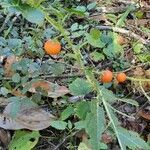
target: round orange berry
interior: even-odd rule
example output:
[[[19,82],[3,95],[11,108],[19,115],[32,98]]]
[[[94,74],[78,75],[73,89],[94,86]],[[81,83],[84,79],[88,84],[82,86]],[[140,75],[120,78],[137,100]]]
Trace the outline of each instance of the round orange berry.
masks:
[[[61,49],[61,45],[58,41],[48,40],[47,40],[44,45],[44,49],[47,54],[52,55],[58,55],[60,53]]]
[[[125,73],[118,73],[116,78],[119,83],[121,83],[125,81],[126,79],[127,78]]]
[[[109,70],[107,70],[103,72],[101,78],[102,83],[108,83],[112,81],[113,79],[113,73]]]

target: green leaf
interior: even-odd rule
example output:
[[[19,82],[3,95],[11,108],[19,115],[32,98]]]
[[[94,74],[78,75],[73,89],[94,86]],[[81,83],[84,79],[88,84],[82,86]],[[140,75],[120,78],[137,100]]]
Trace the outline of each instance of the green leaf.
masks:
[[[13,38],[7,40],[8,44],[8,46],[9,48],[14,49],[18,48],[18,49],[22,47],[22,41],[23,40],[14,38],[12,39]]]
[[[96,8],[96,2],[95,2],[88,4],[87,7],[88,10],[92,10],[92,9]]]
[[[142,43],[136,43],[138,44],[134,44],[133,47],[134,52],[137,54],[141,53],[142,50],[144,46]]]
[[[23,15],[29,22],[39,24],[37,25],[41,25],[44,21],[44,15],[41,10],[40,10],[37,8],[32,8],[28,7],[30,8],[24,10],[23,13]]]
[[[112,110],[109,105],[109,103],[108,105],[104,98],[103,97],[102,101],[108,116],[110,121],[111,121],[113,128],[114,131],[117,137],[121,150],[126,150],[126,148],[123,143],[123,142],[120,138],[118,128],[120,125],[120,124],[117,118]]]
[[[50,125],[54,128],[60,130],[65,130],[67,125],[67,123],[63,121],[53,121],[49,123],[51,124]]]
[[[3,94],[1,95],[7,96],[8,92],[9,94],[10,92],[7,88],[3,87],[2,86],[0,90],[0,94]]]
[[[79,121],[74,124],[75,125],[75,129],[76,129],[80,130],[85,128],[86,124],[85,126],[85,121]]]
[[[72,129],[72,124],[70,120],[68,122],[68,128],[71,129]]]
[[[88,113],[85,120],[85,129],[88,134],[89,134],[90,138],[90,142],[93,150],[99,150],[100,148],[100,142],[101,136],[104,131],[105,127],[105,117],[103,108],[100,107],[97,103],[97,101],[93,100],[91,103],[91,113]]]
[[[82,96],[86,94],[87,94],[92,91],[90,84],[85,80],[83,79],[77,78],[76,80],[72,82],[69,86],[69,88],[72,94],[78,96]]]
[[[100,91],[101,89],[102,96],[105,100],[106,101],[111,102],[115,102],[117,100],[117,96],[116,98],[115,93],[114,95],[112,91],[107,89],[103,86],[100,86]]]
[[[21,78],[19,74],[17,73],[12,76],[12,81],[16,83],[19,83]]]
[[[99,39],[101,34],[100,30],[92,28],[90,31],[90,36],[94,39]]]
[[[90,150],[92,149],[88,147],[88,145],[84,144],[86,143],[81,142],[78,147],[78,150]]]
[[[9,145],[9,150],[31,150],[36,145],[38,141],[40,136],[39,132],[33,131],[34,132],[24,131],[19,130],[17,131],[16,131],[14,135],[12,140]]]
[[[85,101],[80,101],[82,102],[77,103],[75,111],[76,115],[81,119],[85,119],[85,118],[87,114],[90,110],[89,105],[89,103]]]
[[[65,120],[73,114],[74,114],[74,108],[72,106],[68,106],[61,114],[61,120]]]
[[[31,6],[32,7],[37,7],[44,1],[46,0],[21,0],[23,4],[24,3],[25,3]]]
[[[144,12],[142,10],[138,10],[140,11],[135,12],[135,14],[138,19],[142,19],[144,15]]]
[[[149,150],[150,148],[146,142],[141,138],[140,137],[138,134],[138,133],[131,131],[125,129],[121,127],[118,128],[119,137],[122,142],[122,145],[123,143],[124,147],[127,147],[133,150],[141,149],[145,150]]]
[[[120,19],[118,21],[116,25],[117,26],[123,26],[126,19],[128,15],[134,8],[132,5],[130,6],[129,6],[125,13],[122,14]]]
[[[120,45],[116,43],[112,43],[110,44],[105,48],[103,50],[104,54],[108,56],[109,57],[114,57],[118,54],[122,53],[123,51],[123,47]]]
[[[94,60],[96,62],[101,61],[105,59],[105,56],[103,54],[96,51],[93,52],[89,55],[93,58],[91,59]]]
[[[150,62],[150,54],[149,53],[145,53],[143,54],[138,54],[138,56],[137,56],[140,61],[145,62]]]
[[[94,47],[103,48],[105,46],[105,42],[104,44],[100,39],[100,35],[101,35],[99,30],[97,29],[91,29],[90,32],[90,34],[87,33],[86,36],[86,40],[87,38],[88,43]]]
[[[34,105],[34,107],[38,105],[33,102],[28,98],[25,98],[27,97],[20,99],[22,98],[16,97],[11,97],[10,99],[9,97],[9,102],[10,100],[12,104],[11,105],[10,117],[15,118],[18,112],[19,113],[20,112],[20,108],[23,107],[33,107]]]
[[[75,10],[82,12],[86,12],[86,7],[84,6],[77,6]]]
[[[52,64],[50,68],[51,72],[55,75],[61,75],[65,70],[65,65],[60,63],[55,63],[53,64]]]
[[[72,30],[70,31],[76,31],[77,30],[79,26],[78,23],[74,23],[75,24],[72,24],[70,29]]]

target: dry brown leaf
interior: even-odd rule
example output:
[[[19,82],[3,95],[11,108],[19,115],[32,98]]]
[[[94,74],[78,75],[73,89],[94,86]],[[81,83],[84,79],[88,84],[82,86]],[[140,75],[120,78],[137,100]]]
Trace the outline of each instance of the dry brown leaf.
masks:
[[[42,80],[38,80],[40,81],[37,81],[31,84],[31,89],[30,87],[29,92],[34,93],[36,93],[36,88],[40,87],[41,88],[47,92],[48,96],[49,97],[56,98],[64,95],[68,93],[69,93],[69,92],[68,88],[64,86],[60,86],[50,82]]]
[[[20,97],[24,97],[26,95],[22,94],[22,92],[18,89],[14,89],[16,90],[12,90],[11,93],[12,95]]]
[[[138,112],[138,116],[139,116],[147,120],[150,120],[150,108],[149,106],[147,111],[145,110],[141,110]]]
[[[13,55],[8,57],[7,58],[4,66],[5,76],[8,77],[12,77],[14,73],[14,71],[12,69],[12,64],[16,62],[16,60],[17,62],[19,58]]]
[[[149,79],[150,77],[150,69],[146,70],[145,70],[141,67],[137,67],[133,72],[133,74],[134,78]],[[142,86],[142,87],[146,92],[150,90],[150,82],[140,82],[142,83],[137,82],[133,82],[133,85],[136,90],[134,91],[137,91],[137,89],[140,93],[141,89],[140,86]]]
[[[138,77],[139,76],[140,77],[144,75],[144,69],[143,71],[142,67],[136,67],[133,73],[134,76]]]
[[[14,130],[23,129],[24,127],[24,126],[15,121],[15,120],[8,117],[5,117],[5,116],[1,114],[0,117],[0,127],[6,129]]]
[[[149,69],[145,71],[145,73],[146,77],[150,79],[150,69]]]
[[[0,117],[0,127],[4,128],[5,129],[9,129],[13,130],[22,129],[36,130],[41,130],[46,128],[50,126],[50,121],[51,121],[57,118],[53,116],[53,115],[48,112],[47,112],[43,109],[35,107],[31,108],[31,107],[24,106],[26,107],[21,107],[21,110],[16,114],[15,118],[12,118],[10,113],[13,103],[14,102],[10,102],[6,107],[3,113]]]
[[[149,26],[150,24],[150,20],[148,19],[140,19],[136,20],[130,19],[126,21],[128,22],[127,23],[131,25],[135,25],[135,21],[136,23],[136,25],[139,26]]]
[[[2,146],[4,148],[6,148],[8,145],[11,139],[11,137],[9,131],[5,131],[4,129],[0,129],[0,146]],[[0,147],[0,148],[1,148],[2,147]]]

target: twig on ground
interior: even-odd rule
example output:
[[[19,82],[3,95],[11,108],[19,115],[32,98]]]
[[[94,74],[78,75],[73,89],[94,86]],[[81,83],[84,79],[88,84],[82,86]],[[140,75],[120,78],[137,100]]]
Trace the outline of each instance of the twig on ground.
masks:
[[[130,37],[132,37],[146,45],[150,45],[150,41],[148,40],[146,40],[140,36],[136,34],[131,31],[121,28],[117,27],[105,26],[97,26],[98,29],[103,30],[111,30],[115,32],[124,34]]]
[[[144,63],[134,66],[132,66],[129,68],[123,71],[123,72],[127,72],[137,67],[141,67],[142,66],[150,64],[148,63]]]
[[[132,4],[130,3],[127,4],[128,6],[122,7],[98,7],[97,11],[98,9],[98,12],[92,14],[90,17],[96,16],[102,14],[100,13],[110,14],[114,14],[123,13],[127,10],[130,4],[131,5],[133,5],[133,2]],[[135,6],[135,8],[131,11],[134,12],[132,11],[137,11],[138,8],[139,10],[139,6]]]
[[[83,77],[85,75],[83,74],[65,74],[63,75],[58,76],[54,75],[46,75],[40,76],[43,78],[68,78],[79,77]]]
[[[129,0],[116,0],[116,2],[117,2],[129,5],[130,4],[131,5],[132,4],[136,4],[136,2]]]
[[[58,150],[63,143],[69,138],[73,136],[80,131],[77,131],[75,132],[71,135],[69,135],[62,140],[53,150]]]

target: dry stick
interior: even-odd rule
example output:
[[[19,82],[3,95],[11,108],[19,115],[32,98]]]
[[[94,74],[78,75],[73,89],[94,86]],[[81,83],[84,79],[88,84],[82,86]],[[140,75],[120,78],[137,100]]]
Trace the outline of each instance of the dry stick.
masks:
[[[130,29],[131,28],[142,34],[143,36],[148,37],[149,40],[150,38],[150,33],[146,32],[144,32],[139,28],[136,26],[132,25],[128,23],[127,24],[129,27],[130,25]]]
[[[110,14],[124,13],[127,9],[129,6],[124,6],[126,7],[98,7],[98,12],[91,15],[90,16],[90,17],[95,16],[97,16],[101,14],[101,13]],[[137,7],[133,10],[131,11],[135,11],[139,8]]]
[[[103,30],[111,30],[115,32],[124,34],[130,37],[136,38],[135,39],[140,41],[141,42],[146,45],[146,44],[149,45],[150,45],[150,40],[146,40],[144,39],[140,36],[136,34],[131,31],[121,28],[117,27],[105,26],[97,26],[98,29]]]
[[[82,74],[65,74],[63,75],[58,76],[56,75],[42,75],[39,77],[52,79],[55,78],[69,78],[78,77],[82,77],[86,75]],[[3,80],[10,80],[12,79],[8,77],[4,77]],[[31,79],[34,77],[30,76],[29,78]],[[2,80],[1,78],[0,80]]]
[[[58,150],[63,143],[69,138],[73,136],[80,131],[77,131],[75,132],[71,135],[69,135],[62,140],[53,150]]]
[[[149,63],[144,63],[134,66],[132,66],[129,68],[123,71],[123,72],[127,72],[137,67],[146,66],[144,65],[149,65]]]
[[[137,4],[133,1],[129,0],[116,0],[116,2],[119,2],[125,4],[129,4],[127,5],[131,4],[129,5],[133,4]]]
[[[86,75],[82,74],[66,74],[64,75],[57,76],[53,75],[46,75],[40,76],[43,78],[69,78],[78,77],[82,77]]]

